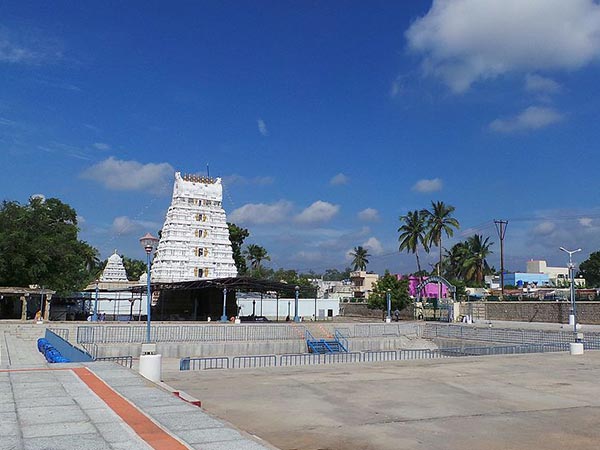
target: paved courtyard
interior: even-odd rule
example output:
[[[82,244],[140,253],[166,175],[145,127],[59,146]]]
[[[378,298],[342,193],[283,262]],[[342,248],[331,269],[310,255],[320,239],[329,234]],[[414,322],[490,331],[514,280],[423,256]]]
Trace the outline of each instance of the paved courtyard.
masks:
[[[585,355],[575,357],[566,353],[502,356],[419,361],[242,370],[190,372],[165,371],[163,375],[164,381],[201,399],[206,410],[284,450],[300,449],[307,450],[487,449],[597,450],[600,445],[600,352],[587,351]]]

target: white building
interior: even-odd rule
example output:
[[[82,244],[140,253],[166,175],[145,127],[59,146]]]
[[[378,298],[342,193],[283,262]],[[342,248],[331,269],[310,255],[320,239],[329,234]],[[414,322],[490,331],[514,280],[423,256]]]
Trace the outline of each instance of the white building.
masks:
[[[257,316],[264,316],[271,320],[284,320],[288,315],[293,320],[294,314],[295,302],[295,298],[278,298],[274,296],[265,294],[261,295],[256,293],[237,293],[237,303],[241,316],[250,316],[253,312]],[[315,312],[317,320],[329,320],[339,315],[339,302],[337,299],[313,298],[299,298],[298,303],[298,315],[305,320],[314,320]]]
[[[114,254],[109,257],[106,265],[102,273],[97,282],[92,283],[86,287],[84,296],[88,300],[90,313],[92,313],[97,302],[97,311],[99,318],[106,317],[106,320],[138,320],[141,316],[145,316],[147,311],[145,297],[140,297],[140,294],[134,294],[129,290],[138,283],[137,282],[128,280],[121,256],[120,257],[115,249]]]
[[[238,276],[233,258],[225,212],[222,206],[222,188],[221,179],[189,175],[182,175],[176,172],[172,201],[167,213],[157,250],[152,265],[152,280],[156,282],[173,282]]]
[[[532,273],[547,274],[549,278],[550,283],[555,286],[564,286],[570,284],[569,271],[568,267],[553,267],[547,266],[546,260],[531,260],[527,262],[527,273]],[[585,286],[585,280],[582,278],[574,278],[575,286],[580,287]]]

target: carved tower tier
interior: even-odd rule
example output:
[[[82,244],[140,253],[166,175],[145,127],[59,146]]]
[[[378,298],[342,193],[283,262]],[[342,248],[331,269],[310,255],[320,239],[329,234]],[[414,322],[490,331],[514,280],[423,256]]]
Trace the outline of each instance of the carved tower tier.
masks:
[[[222,206],[222,188],[221,179],[189,175],[182,175],[176,172],[172,200],[162,229],[159,244],[152,265],[152,280],[158,282],[173,282],[237,276],[237,272],[234,262],[225,212]]]

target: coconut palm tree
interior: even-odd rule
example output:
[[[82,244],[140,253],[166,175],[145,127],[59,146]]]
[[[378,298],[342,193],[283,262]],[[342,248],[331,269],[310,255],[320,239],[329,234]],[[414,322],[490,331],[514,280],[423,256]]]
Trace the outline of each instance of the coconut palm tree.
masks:
[[[432,244],[438,247],[439,251],[439,260],[437,266],[437,275],[441,276],[442,260],[442,235],[444,234],[448,237],[452,237],[454,232],[453,228],[459,229],[460,225],[458,220],[451,216],[456,208],[441,201],[435,202],[431,201],[432,210],[423,210],[426,220],[428,231],[426,236],[426,240],[431,247]],[[441,284],[438,282],[438,298],[441,298]]]
[[[443,276],[448,279],[464,279],[464,263],[469,255],[469,248],[467,242],[461,241],[452,246],[450,250],[446,250],[444,256],[445,260],[442,269]]]
[[[453,228],[459,229],[460,225],[458,220],[451,216],[456,208],[441,201],[435,202],[432,201],[432,210],[421,210],[425,217],[427,229],[426,240],[429,245],[435,245],[439,250],[439,261],[437,269],[438,275],[441,276],[442,256],[442,235],[444,234],[448,237],[452,237],[454,232]]]
[[[371,256],[366,249],[361,246],[358,246],[353,249],[353,252],[348,253],[353,257],[352,266],[353,264],[353,270],[358,270],[365,271],[368,263],[369,263],[368,257]]]
[[[247,259],[250,263],[252,269],[256,271],[259,276],[261,272],[261,265],[262,261],[270,261],[270,257],[264,247],[254,244],[249,244],[243,252]]]
[[[423,211],[413,210],[415,211],[409,211],[406,215],[399,217],[402,224],[398,229],[400,235],[398,239],[400,243],[399,248],[400,252],[405,251],[415,254],[418,269],[417,273],[421,274],[421,268],[418,249],[421,245],[426,253],[429,249],[426,238],[427,231],[426,224],[426,217]]]
[[[466,282],[474,282],[478,284],[482,283],[485,275],[489,274],[491,271],[486,259],[492,252],[490,248],[493,242],[489,242],[489,236],[484,239],[482,235],[475,234],[475,235],[468,238],[466,242],[467,250],[466,257],[463,263],[464,277]]]

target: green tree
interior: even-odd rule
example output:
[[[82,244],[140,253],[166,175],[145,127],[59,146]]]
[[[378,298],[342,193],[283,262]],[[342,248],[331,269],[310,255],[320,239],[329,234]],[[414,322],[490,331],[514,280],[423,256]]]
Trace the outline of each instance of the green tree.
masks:
[[[586,286],[591,287],[600,287],[600,251],[598,251],[590,254],[587,260],[586,260],[579,265],[579,273],[586,281]]]
[[[232,247],[233,256],[236,267],[239,275],[244,275],[247,271],[246,259],[242,253],[242,248],[244,241],[250,234],[248,230],[244,228],[240,227],[233,223],[228,222],[229,236]]]
[[[432,207],[431,211],[427,210],[421,210],[425,217],[427,229],[426,240],[429,246],[434,245],[438,247],[439,251],[439,260],[437,268],[437,274],[441,276],[442,258],[442,237],[444,233],[448,238],[453,236],[454,228],[458,229],[460,226],[458,220],[451,216],[456,208],[439,201],[435,202],[431,202]]]
[[[55,290],[60,294],[64,294],[81,289],[95,277],[94,269],[97,259],[97,251],[85,242],[78,239],[77,215],[74,209],[55,198],[44,199],[32,197],[26,206],[12,201],[4,201],[0,209],[0,285],[21,286],[36,284]]]
[[[479,286],[483,285],[485,275],[493,273],[486,259],[492,252],[490,248],[493,242],[489,242],[489,236],[484,239],[482,235],[475,234],[467,239],[466,243],[467,251],[466,257],[463,263],[463,268],[464,278],[467,283],[474,283]]]
[[[391,300],[391,307],[392,311],[397,309],[402,310],[411,303],[411,299],[409,295],[407,279],[398,280],[397,276],[391,274],[386,270],[385,274],[373,285],[373,289],[368,299],[368,308],[387,310],[387,302],[386,295],[389,289]]]
[[[264,247],[254,244],[249,244],[246,248],[243,253],[246,258],[250,263],[252,271],[252,276],[258,277],[262,277],[262,261],[270,261],[270,257],[267,251]]]
[[[416,211],[409,211],[408,214],[400,217],[401,225],[397,230],[400,234],[399,239],[400,244],[399,249],[400,252],[404,251],[413,253],[416,257],[417,268],[417,272],[421,274],[421,268],[418,250],[421,245],[426,253],[429,251],[428,243],[426,239],[427,230],[426,225],[426,216],[423,211],[414,210]]]
[[[442,273],[445,278],[449,280],[452,279],[464,279],[464,264],[469,252],[467,242],[461,241],[452,246],[450,250],[446,250],[444,263],[442,269]]]
[[[346,267],[343,272],[337,269],[333,268],[326,269],[323,275],[323,281],[341,281],[347,279],[349,279],[350,275],[351,267]]]
[[[123,264],[125,268],[127,276],[130,281],[138,281],[141,275],[147,272],[147,264],[144,260],[133,259],[122,255]]]
[[[371,256],[366,249],[361,246],[356,246],[350,254],[353,258],[352,265],[355,271],[358,270],[365,271],[367,266],[369,262],[368,257]]]

